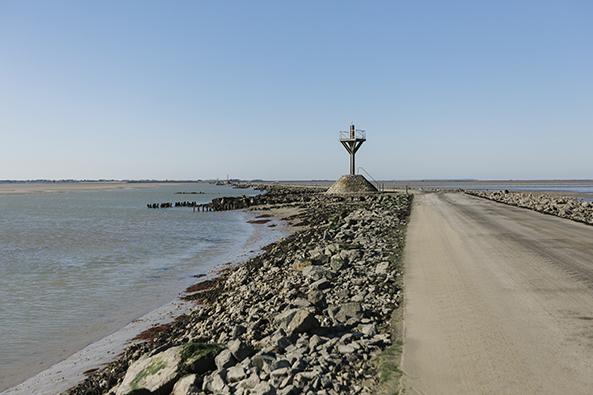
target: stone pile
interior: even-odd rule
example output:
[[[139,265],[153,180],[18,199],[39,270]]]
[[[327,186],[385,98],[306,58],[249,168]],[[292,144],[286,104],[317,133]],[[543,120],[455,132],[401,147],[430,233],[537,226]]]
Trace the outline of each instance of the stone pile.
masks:
[[[375,393],[377,382],[375,357],[393,342],[390,325],[392,314],[401,302],[400,261],[411,196],[399,194],[340,197],[311,192],[292,194],[291,200],[271,190],[263,201],[295,204],[307,209],[290,221],[297,220],[306,228],[266,247],[262,254],[235,268],[226,269],[216,280],[205,282],[202,289],[187,296],[199,303],[191,314],[182,317],[150,341],[131,345],[120,358],[70,390],[67,394],[101,394],[107,392],[120,395],[145,393],[166,394],[340,394]]]
[[[378,192],[377,188],[371,183],[362,175],[358,174],[359,175],[345,175],[341,177],[327,190],[326,194],[348,194],[371,193]]]
[[[557,216],[588,224],[593,224],[593,202],[582,201],[575,198],[569,197],[556,196],[552,194],[540,193],[532,193],[501,191],[466,191],[468,194],[511,205],[526,208],[543,213]]]

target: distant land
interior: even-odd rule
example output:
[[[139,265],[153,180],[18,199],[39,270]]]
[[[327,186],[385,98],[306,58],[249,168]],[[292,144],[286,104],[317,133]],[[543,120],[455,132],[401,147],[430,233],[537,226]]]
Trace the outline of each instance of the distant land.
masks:
[[[16,180],[15,180],[5,179],[7,180],[0,180],[0,183],[49,183],[53,184],[58,183],[112,183],[116,182],[121,183],[165,183],[169,182],[174,183],[180,183],[209,181],[207,180],[167,180],[145,179],[134,180],[120,179],[122,180],[114,179],[47,179]]]
[[[15,179],[3,179],[0,183],[48,183],[52,184],[59,183],[184,183],[207,182],[223,182],[227,179],[23,179],[19,180]],[[564,183],[587,182],[593,182],[593,179],[484,179],[462,178],[457,178],[453,179],[411,179],[407,180],[381,179],[377,180],[378,182],[401,183],[440,183],[463,182],[494,183]],[[228,182],[277,183],[313,183],[311,184],[320,183],[334,182],[336,179],[320,179],[278,180],[252,179],[229,179]]]

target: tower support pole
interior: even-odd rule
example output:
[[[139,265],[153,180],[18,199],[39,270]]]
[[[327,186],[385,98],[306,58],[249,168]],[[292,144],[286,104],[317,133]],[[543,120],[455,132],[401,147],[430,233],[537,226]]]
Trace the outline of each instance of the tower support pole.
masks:
[[[350,155],[350,175],[356,175],[355,155],[358,150],[364,141],[366,141],[364,134],[357,138],[355,126],[352,124],[349,129],[349,136],[347,137],[343,136],[341,131],[340,140],[341,143]]]

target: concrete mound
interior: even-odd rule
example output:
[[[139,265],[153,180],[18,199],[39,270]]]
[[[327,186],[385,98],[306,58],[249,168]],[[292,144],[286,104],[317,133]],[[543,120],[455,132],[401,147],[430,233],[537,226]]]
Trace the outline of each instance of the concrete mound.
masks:
[[[369,182],[364,176],[360,175],[344,175],[337,180],[326,192],[328,194],[345,194],[368,193],[374,193],[378,192],[374,185]]]

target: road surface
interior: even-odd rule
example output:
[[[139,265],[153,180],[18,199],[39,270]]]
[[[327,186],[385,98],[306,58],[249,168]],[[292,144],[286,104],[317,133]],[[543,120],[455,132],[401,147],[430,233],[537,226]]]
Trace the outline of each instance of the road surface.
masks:
[[[574,222],[457,193],[429,193],[416,195],[408,231],[405,262],[405,282],[404,347],[402,359],[403,384],[407,394],[593,394],[593,227]]]

